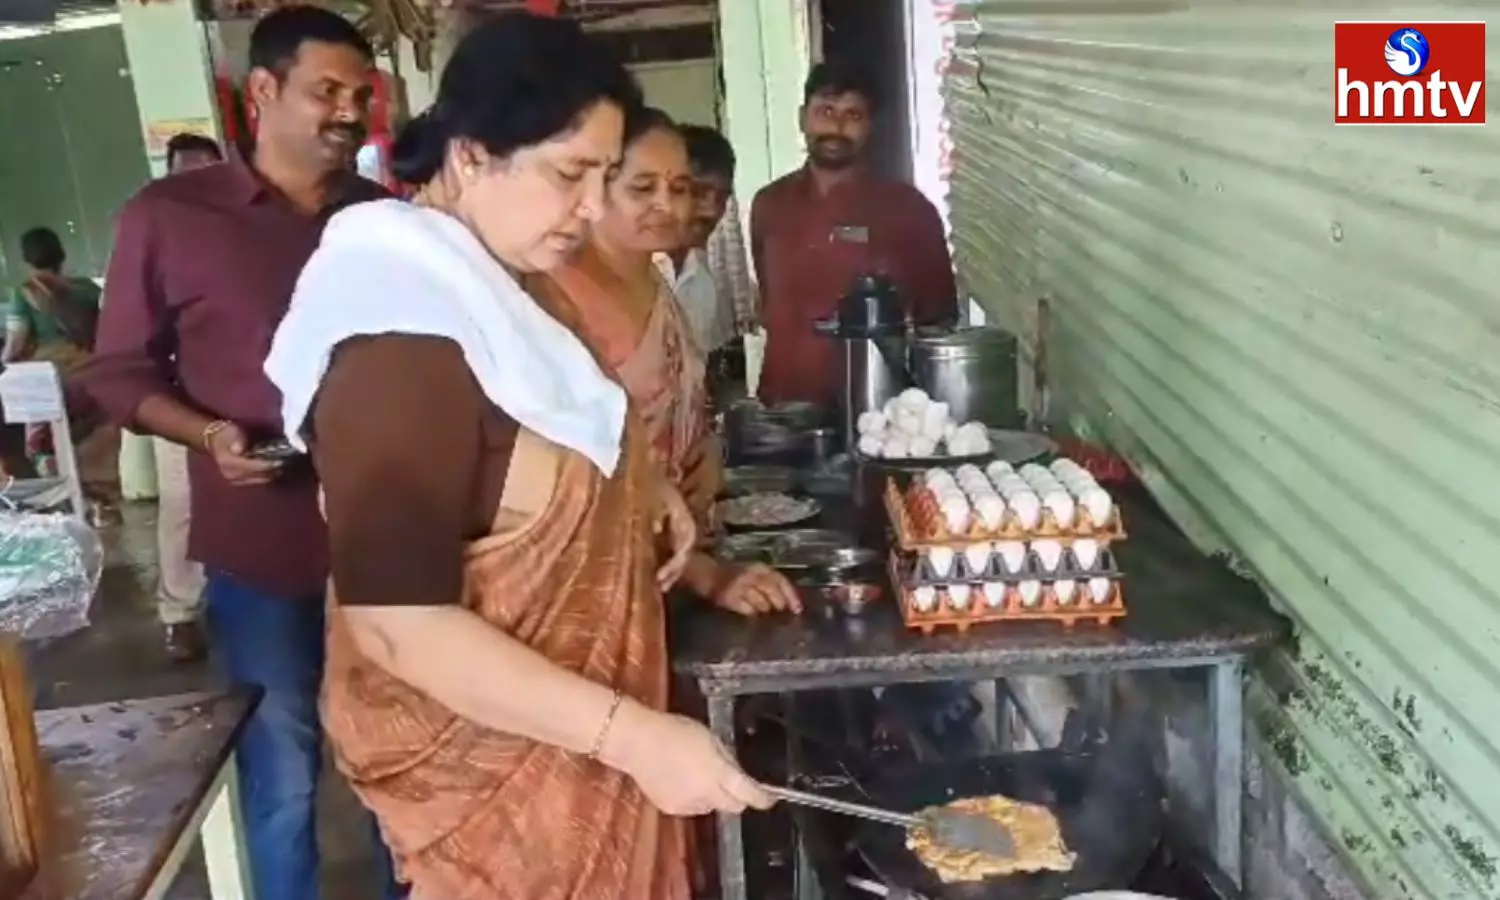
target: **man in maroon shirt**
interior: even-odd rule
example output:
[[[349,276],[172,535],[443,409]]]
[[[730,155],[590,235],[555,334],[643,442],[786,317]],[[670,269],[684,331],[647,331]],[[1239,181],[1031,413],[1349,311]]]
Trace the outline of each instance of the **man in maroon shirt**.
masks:
[[[323,599],[328,570],[326,538],[313,471],[303,462],[280,464],[255,458],[251,447],[280,433],[278,393],[261,369],[274,332],[286,311],[295,282],[331,214],[343,206],[384,195],[378,186],[351,173],[352,159],[363,141],[373,59],[370,45],[346,19],[314,7],[292,6],[267,15],[252,32],[246,92],[257,108],[256,144],[248,157],[169,176],[147,186],[128,202],[120,216],[88,389],[119,422],[188,447],[191,518],[188,553],[206,567],[205,624],[232,683],[264,691],[236,749],[255,895],[270,900],[315,900],[319,895],[314,803],[322,752],[316,702],[323,668]]]
[[[755,197],[751,213],[751,249],[762,296],[762,321],[768,337],[758,396],[769,402],[798,399],[829,403],[837,399],[840,383],[836,342],[813,334],[813,322],[833,314],[857,277],[877,273],[889,276],[919,324],[953,321],[957,314],[955,281],[943,225],[935,208],[914,186],[877,177],[865,168],[864,159],[876,94],[862,72],[836,60],[815,65],[806,82],[801,118],[808,154],[805,166],[763,188]]]

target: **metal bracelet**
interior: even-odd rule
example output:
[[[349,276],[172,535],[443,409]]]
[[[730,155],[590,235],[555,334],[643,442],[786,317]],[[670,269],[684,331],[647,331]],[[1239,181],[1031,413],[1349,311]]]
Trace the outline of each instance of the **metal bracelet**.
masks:
[[[616,690],[613,694],[610,706],[605,716],[592,746],[586,755],[591,759],[598,759],[604,744],[617,713],[623,701],[624,697],[620,691]]]
[[[205,426],[200,435],[200,442],[204,451],[211,451],[211,441],[214,435],[231,426],[233,423],[228,420],[222,419],[217,419]]]

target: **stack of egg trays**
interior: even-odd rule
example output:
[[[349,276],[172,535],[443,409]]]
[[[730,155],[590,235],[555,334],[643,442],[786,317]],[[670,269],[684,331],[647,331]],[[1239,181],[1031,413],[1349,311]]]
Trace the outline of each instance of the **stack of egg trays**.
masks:
[[[1021,568],[1018,572],[1009,572],[1000,553],[992,549],[984,567],[978,572],[972,570],[965,553],[956,546],[953,567],[946,576],[939,576],[933,569],[926,553],[905,554],[898,568],[904,587],[914,588],[926,586],[941,587],[951,584],[977,584],[999,582],[1014,584],[1024,581],[1054,582],[1060,580],[1086,580],[1103,577],[1117,582],[1123,577],[1111,547],[1102,546],[1093,566],[1086,569],[1078,563],[1070,543],[1064,545],[1058,566],[1050,571],[1045,569],[1030,541],[1025,541],[1026,551]]]

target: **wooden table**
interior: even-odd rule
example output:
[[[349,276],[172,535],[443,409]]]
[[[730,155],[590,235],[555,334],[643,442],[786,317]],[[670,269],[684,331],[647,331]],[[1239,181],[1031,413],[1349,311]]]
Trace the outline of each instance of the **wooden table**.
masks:
[[[24,895],[23,900],[160,900],[174,882],[194,842],[202,838],[212,900],[251,900],[253,896],[240,829],[233,751],[238,735],[254,707],[253,696],[203,693],[135,700],[42,712],[35,717],[43,753],[49,763],[48,797],[54,808],[43,874]]]

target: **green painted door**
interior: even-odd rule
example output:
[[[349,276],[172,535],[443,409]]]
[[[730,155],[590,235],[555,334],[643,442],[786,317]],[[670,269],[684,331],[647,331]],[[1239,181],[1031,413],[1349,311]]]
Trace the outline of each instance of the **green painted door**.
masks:
[[[120,208],[150,177],[136,100],[120,29],[100,28],[59,35],[52,55],[57,71],[55,92],[81,216],[76,240],[87,249],[91,274],[103,274],[113,237],[114,219]],[[76,267],[82,272],[84,261],[80,255]]]
[[[0,238],[7,263],[7,285],[17,281],[22,270],[18,241],[24,231],[41,226],[52,228],[61,236],[78,272],[89,260],[86,246],[80,239],[81,210],[70,167],[51,66],[41,53],[41,38],[0,43],[0,110],[8,127],[0,143]]]
[[[17,124],[0,137],[0,232],[7,283],[19,276],[18,236],[31,227],[48,226],[62,237],[69,254],[69,269],[78,274],[99,275],[105,267],[111,242],[114,216],[121,204],[149,178],[134,94],[119,27],[106,27],[0,42],[0,121]]]

